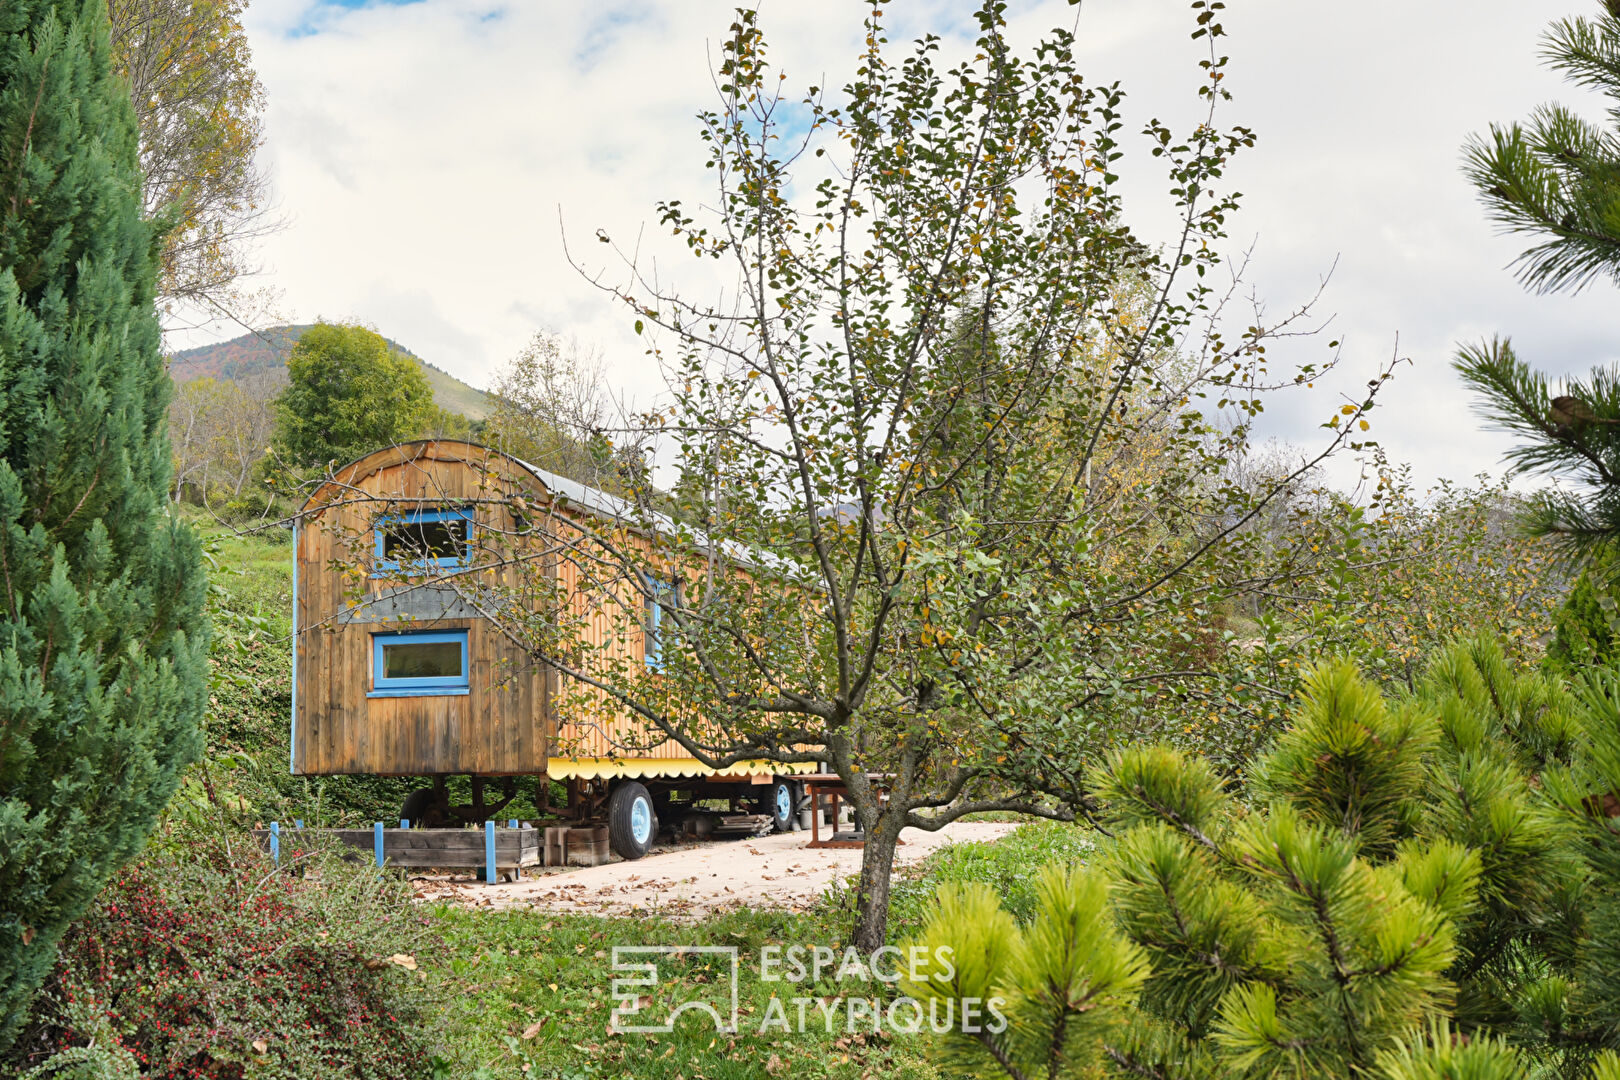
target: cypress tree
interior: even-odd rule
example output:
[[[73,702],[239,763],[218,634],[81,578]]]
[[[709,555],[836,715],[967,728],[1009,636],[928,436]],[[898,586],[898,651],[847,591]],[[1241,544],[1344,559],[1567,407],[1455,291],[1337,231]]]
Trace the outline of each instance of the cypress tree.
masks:
[[[53,964],[57,941],[115,871],[139,851],[184,768],[200,751],[199,721],[205,700],[205,584],[196,539],[166,511],[169,451],[163,424],[169,391],[153,300],[158,229],[142,219],[135,119],[126,89],[111,71],[105,0],[5,0],[0,5],[0,1048],[14,1040],[32,996]]]

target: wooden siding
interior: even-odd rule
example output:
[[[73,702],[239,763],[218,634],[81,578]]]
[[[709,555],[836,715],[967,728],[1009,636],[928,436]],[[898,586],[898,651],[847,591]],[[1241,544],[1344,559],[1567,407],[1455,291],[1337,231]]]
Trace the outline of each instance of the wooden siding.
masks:
[[[452,441],[428,441],[382,451],[359,461],[310,501],[297,533],[296,670],[293,772],[304,774],[428,775],[438,773],[541,774],[550,758],[687,759],[689,753],[669,739],[650,749],[630,749],[648,740],[646,724],[599,693],[588,694],[592,704],[568,724],[556,725],[551,704],[561,687],[559,674],[534,662],[485,620],[468,616],[464,606],[448,606],[447,617],[406,620],[384,614],[402,607],[388,593],[410,583],[368,578],[352,573],[358,545],[367,552],[379,499],[436,506],[522,492],[556,533],[568,533],[570,519],[594,529],[609,524],[567,507],[545,516],[551,493],[519,463],[482,447]],[[431,628],[437,630],[468,628],[469,693],[460,695],[371,698],[372,633]],[[640,597],[629,582],[613,586],[611,598],[581,587],[577,566],[559,558],[548,566],[576,614],[587,618],[592,646],[619,638],[635,663],[644,660]],[[474,521],[509,528],[506,506],[479,502]],[[628,534],[624,541],[651,553],[645,538]],[[518,584],[510,569],[499,572],[510,587]]]
[[[618,759],[647,760],[690,759],[690,752],[668,738],[648,748],[649,736],[657,730],[608,698],[604,692],[585,693],[591,705],[571,708],[569,718],[558,726],[555,755],[572,759]],[[560,558],[555,569],[560,594],[569,598],[574,618],[584,621],[588,645],[635,664],[645,663],[644,596],[631,582],[618,582],[607,596],[602,588],[582,585],[583,572],[575,559]],[[564,549],[578,542],[578,533],[571,534],[570,523],[578,514],[565,510],[552,516],[549,527]],[[649,553],[645,571],[667,577],[671,568],[653,561],[650,544],[642,537],[628,532],[615,538],[623,545]],[[585,518],[584,526],[597,530],[611,527],[611,523]]]
[[[555,674],[535,664],[483,620],[463,617],[421,620],[380,619],[376,597],[409,582],[362,578],[353,573],[357,544],[365,552],[379,506],[364,497],[448,504],[489,496],[482,449],[455,443],[441,456],[439,444],[425,444],[423,452],[351,478],[352,488],[300,522],[295,557],[298,561],[296,729],[292,771],[313,774],[350,773],[420,775],[439,773],[515,774],[545,772],[551,738],[549,701]],[[468,693],[455,695],[372,697],[372,634],[427,629],[468,629]],[[488,523],[504,508],[478,504],[474,521]]]

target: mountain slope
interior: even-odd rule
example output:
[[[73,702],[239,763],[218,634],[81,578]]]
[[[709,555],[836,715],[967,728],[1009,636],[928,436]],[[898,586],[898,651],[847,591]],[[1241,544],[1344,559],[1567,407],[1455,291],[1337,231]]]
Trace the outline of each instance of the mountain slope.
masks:
[[[206,376],[233,381],[285,367],[288,353],[309,325],[272,327],[257,334],[246,334],[231,340],[181,351],[171,358],[169,369],[172,378],[179,383]],[[477,420],[488,415],[491,405],[488,395],[425,361],[391,339],[386,339],[389,345],[421,366],[433,390],[435,402],[444,409]]]

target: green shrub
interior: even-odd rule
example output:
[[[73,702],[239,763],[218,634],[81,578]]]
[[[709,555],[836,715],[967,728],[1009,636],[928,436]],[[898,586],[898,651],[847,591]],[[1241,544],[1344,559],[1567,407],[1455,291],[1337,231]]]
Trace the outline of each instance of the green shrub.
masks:
[[[1594,571],[1586,570],[1578,577],[1569,595],[1555,617],[1553,639],[1547,650],[1547,661],[1554,669],[1572,672],[1588,666],[1612,666],[1618,654],[1616,626],[1620,620],[1615,583],[1594,579]]]
[[[427,1075],[437,1003],[416,967],[425,956],[429,920],[412,909],[408,886],[326,851],[297,852],[293,839],[283,843],[283,867],[273,866],[249,836],[166,838],[114,880],[87,916],[73,926],[62,943],[58,964],[9,1063],[21,1073],[56,1055],[68,1067],[90,1047],[133,1056],[143,1076],[159,1080],[226,1077],[291,1078],[334,1076],[377,1078]]]
[[[275,520],[292,512],[294,508],[286,502],[277,498],[274,492],[268,489],[262,490],[250,487],[239,495],[226,500],[218,509],[221,518],[227,522],[239,525],[248,525]]]
[[[899,869],[891,890],[890,936],[897,939],[917,930],[927,918],[937,889],[943,885],[986,884],[1018,920],[1029,921],[1038,904],[1038,871],[1046,866],[1075,864],[1090,859],[1097,846],[1097,836],[1089,828],[1069,822],[1025,821],[1004,838],[994,842],[954,843],[944,847],[916,865]],[[853,909],[847,896],[835,891],[828,903]]]

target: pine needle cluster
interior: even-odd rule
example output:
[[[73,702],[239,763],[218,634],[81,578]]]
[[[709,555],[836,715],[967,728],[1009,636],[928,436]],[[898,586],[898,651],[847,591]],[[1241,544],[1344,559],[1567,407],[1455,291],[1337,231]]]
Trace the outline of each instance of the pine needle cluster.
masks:
[[[1542,54],[1547,65],[1581,88],[1596,91],[1610,101],[1605,121],[1595,122],[1558,103],[1541,106],[1525,122],[1491,126],[1488,135],[1473,137],[1465,148],[1465,170],[1479,192],[1490,218],[1504,231],[1535,238],[1516,260],[1521,282],[1536,292],[1577,291],[1601,277],[1620,283],[1620,2],[1603,0],[1596,15],[1557,20],[1544,36]],[[1478,396],[1484,418],[1522,438],[1509,457],[1514,471],[1547,473],[1575,480],[1574,487],[1538,492],[1526,521],[1530,533],[1555,538],[1574,557],[1613,553],[1620,540],[1620,370],[1602,367],[1552,390],[1545,375],[1519,359],[1506,339],[1461,348],[1454,366]]]
[[[1202,762],[1163,747],[1130,747],[1113,754],[1090,778],[1116,834],[1099,865],[1048,876],[1040,915],[1022,927],[984,891],[946,894],[921,939],[975,957],[970,982],[934,993],[976,992],[1032,1003],[999,1041],[961,1033],[952,1044],[959,1066],[1014,1077],[1134,1076],[1181,1080],[1221,1077],[1606,1078],[1620,1072],[1620,674],[1600,670],[1570,687],[1554,675],[1517,669],[1494,641],[1454,643],[1436,659],[1416,693],[1390,700],[1345,661],[1325,662],[1312,672],[1291,722],[1240,799]],[[1032,941],[1040,942],[1040,965],[1023,962]]]

